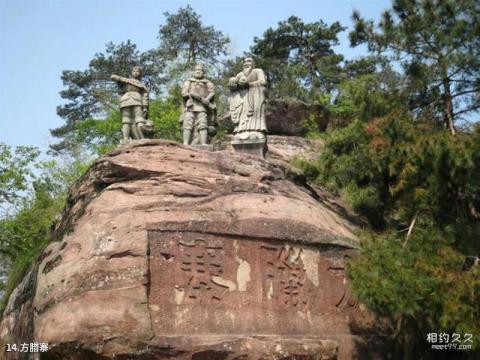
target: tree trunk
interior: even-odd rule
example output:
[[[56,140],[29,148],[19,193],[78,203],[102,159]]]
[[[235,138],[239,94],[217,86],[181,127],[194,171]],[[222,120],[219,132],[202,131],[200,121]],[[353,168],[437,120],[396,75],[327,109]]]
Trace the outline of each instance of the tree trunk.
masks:
[[[450,88],[450,82],[448,78],[444,78],[443,82],[444,88],[444,120],[451,133],[451,134],[455,136],[456,132],[454,125],[453,112],[453,106],[451,93]]]

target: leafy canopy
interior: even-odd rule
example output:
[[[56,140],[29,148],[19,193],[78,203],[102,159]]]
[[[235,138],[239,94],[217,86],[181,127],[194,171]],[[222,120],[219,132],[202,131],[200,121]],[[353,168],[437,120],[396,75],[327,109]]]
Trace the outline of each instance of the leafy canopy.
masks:
[[[358,12],[353,12],[354,30],[349,34],[352,46],[366,43],[370,51],[388,54],[392,60],[399,61],[404,69],[410,84],[411,99],[410,108],[434,118],[440,118],[452,134],[456,134],[455,123],[466,115],[476,112],[480,109],[480,98],[478,94],[480,90],[480,3],[475,0],[393,0],[392,9],[385,11],[381,20],[376,27],[373,21],[363,19]]]
[[[10,146],[4,143],[0,143],[0,207],[8,205],[15,205],[21,196],[21,192],[27,191],[30,179],[33,177],[32,167],[31,166],[38,157],[39,155],[39,150],[33,147],[27,146],[20,146],[13,150]]]
[[[184,8],[180,8],[176,13],[172,14],[168,12],[163,13],[166,19],[165,24],[160,27],[158,37],[160,41],[160,45],[158,51],[163,59],[170,62],[174,62],[176,66],[176,70],[181,72],[190,71],[196,63],[200,63],[218,68],[221,58],[228,54],[228,48],[230,41],[229,37],[212,26],[206,26],[202,24],[200,15],[194,11],[189,4]]]
[[[22,183],[21,192],[17,194],[18,205],[1,214],[0,219],[0,294],[2,298],[0,306],[1,313],[10,294],[33,264],[46,246],[51,240],[50,234],[52,223],[61,213],[66,201],[68,187],[86,171],[89,164],[79,160],[62,161],[58,160],[40,161],[36,158],[28,162],[29,167],[21,170],[26,180]],[[31,167],[36,168],[35,175],[31,174]],[[9,168],[15,168],[18,164],[12,163]]]
[[[265,31],[262,37],[255,38],[251,51],[256,61],[256,65],[262,68],[266,73],[273,96],[278,97],[288,96],[304,99],[310,91],[321,89],[326,92],[330,92],[338,80],[337,76],[343,56],[335,53],[332,47],[339,44],[338,34],[345,29],[337,21],[329,26],[322,21],[310,23],[304,23],[299,17],[292,16],[285,21],[279,22],[277,28],[270,28]]]

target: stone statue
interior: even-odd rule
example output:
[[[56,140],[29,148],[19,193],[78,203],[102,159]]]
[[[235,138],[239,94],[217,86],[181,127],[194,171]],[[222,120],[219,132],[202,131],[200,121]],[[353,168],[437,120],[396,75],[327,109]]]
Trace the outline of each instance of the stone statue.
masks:
[[[231,91],[229,99],[229,110],[231,115],[232,123],[236,125],[234,132],[234,139],[238,141],[249,140],[266,142],[266,136],[267,130],[265,116],[266,81],[263,69],[253,68],[253,59],[248,57],[244,59],[243,70],[234,77],[229,79],[229,87]]]
[[[152,139],[154,137],[155,133],[155,129],[154,122],[151,120],[147,118],[145,121],[145,124],[143,125],[141,130],[144,137],[148,139]]]
[[[213,124],[215,124],[216,106],[214,100],[214,87],[213,83],[204,77],[204,70],[202,65],[196,65],[194,68],[194,76],[184,83],[181,94],[183,99],[183,110],[180,119],[183,131],[183,143],[186,145],[207,145],[209,141],[209,132],[214,130]]]
[[[118,83],[120,96],[120,108],[122,115],[122,133],[124,142],[133,139],[145,139],[144,128],[146,126],[148,110],[148,99],[149,89],[141,81],[141,71],[139,67],[136,66],[132,68],[132,73],[131,78],[127,78],[112,74],[111,79]]]

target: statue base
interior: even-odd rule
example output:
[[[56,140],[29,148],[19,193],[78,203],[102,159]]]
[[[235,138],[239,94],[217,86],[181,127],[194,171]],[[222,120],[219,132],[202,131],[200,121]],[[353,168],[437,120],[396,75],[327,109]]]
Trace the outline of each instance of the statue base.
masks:
[[[214,149],[212,144],[207,144],[203,145],[200,144],[196,145],[189,145],[192,147],[196,149],[209,151],[213,151]]]
[[[266,138],[262,140],[235,140],[231,142],[231,144],[235,152],[244,153],[264,158],[268,149],[267,143],[266,142]]]

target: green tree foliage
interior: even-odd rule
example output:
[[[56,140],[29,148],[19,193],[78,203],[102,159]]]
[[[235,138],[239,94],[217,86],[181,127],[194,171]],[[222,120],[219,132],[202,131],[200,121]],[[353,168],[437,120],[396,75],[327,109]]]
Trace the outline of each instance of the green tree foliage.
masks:
[[[38,149],[32,147],[20,146],[15,149],[5,143],[0,143],[0,296],[3,296],[7,287],[10,292],[12,286],[6,286],[11,263],[15,256],[22,252],[23,248],[21,244],[16,245],[17,234],[7,225],[7,219],[11,218],[13,214],[25,205],[25,199],[30,193],[30,184],[34,177],[32,167],[39,155]]]
[[[73,150],[76,144],[74,140],[76,126],[79,122],[104,116],[117,108],[118,98],[116,84],[110,80],[111,73],[129,78],[133,66],[140,66],[142,70],[142,77],[153,93],[158,92],[164,80],[161,76],[162,60],[154,51],[140,52],[134,43],[127,41],[118,45],[107,43],[105,53],[97,53],[90,62],[87,71],[67,70],[63,71],[61,77],[65,89],[60,92],[60,96],[67,102],[57,107],[57,114],[65,120],[65,125],[55,129],[51,130],[51,135],[62,140],[58,143],[51,145],[52,150],[56,151]]]
[[[362,238],[363,254],[350,262],[348,269],[354,293],[374,312],[391,320],[400,350],[408,358],[430,358],[431,352],[425,339],[428,332],[466,333],[477,334],[479,330],[480,303],[479,294],[480,281],[478,265],[471,266],[479,250],[478,238],[480,219],[480,177],[477,170],[480,166],[480,129],[477,124],[473,130],[459,133],[453,138],[442,130],[445,126],[455,133],[454,121],[478,109],[478,46],[478,21],[473,21],[478,14],[478,4],[466,1],[394,1],[393,11],[385,13],[377,32],[373,24],[354,14],[356,29],[350,35],[353,44],[367,43],[372,51],[390,55],[390,60],[400,60],[405,70],[405,76],[388,72],[357,76],[341,83],[340,95],[331,109],[333,113],[348,118],[349,125],[328,135],[326,147],[317,162],[305,166],[311,178],[341,193],[356,211],[367,216],[376,231],[366,231]],[[473,346],[479,348],[478,340]]]
[[[475,0],[394,0],[392,9],[385,12],[376,30],[374,22],[363,19],[356,11],[353,15],[355,29],[349,34],[352,45],[367,43],[371,51],[390,54],[392,59],[401,61],[410,82],[412,109],[426,113],[432,117],[440,117],[451,133],[455,135],[455,122],[464,115],[480,110],[480,99],[478,95],[480,88],[480,29],[479,25],[480,3]]]
[[[191,72],[195,64],[200,63],[210,67],[218,68],[221,63],[221,59],[228,54],[228,47],[230,43],[230,38],[220,31],[216,30],[213,26],[206,26],[202,24],[200,15],[194,11],[190,4],[184,8],[180,8],[176,13],[172,14],[168,12],[163,13],[166,19],[165,24],[160,27],[158,37],[160,41],[160,45],[158,51],[164,59],[172,64],[171,70],[176,74],[180,73]]]
[[[32,163],[37,159],[39,152],[36,148],[28,146],[20,146],[13,150],[10,146],[4,143],[0,143],[0,207],[4,207],[8,204],[13,205],[18,201],[20,193],[27,190],[29,181],[33,175],[31,168]]]
[[[52,160],[32,163],[33,159],[28,165],[37,167],[36,175],[23,183],[21,188],[22,192],[17,195],[21,200],[16,208],[2,214],[0,218],[0,270],[8,269],[8,279],[1,275],[0,292],[3,296],[0,306],[3,309],[10,294],[18,284],[45,247],[50,241],[50,230],[55,218],[59,216],[65,204],[68,187],[86,171],[88,164],[78,160],[63,162]],[[30,173],[31,169],[25,169],[26,174]]]
[[[354,294],[378,315],[386,317],[392,321],[400,350],[408,356],[415,354],[416,358],[428,358],[425,337],[428,332],[467,333],[477,334],[479,330],[480,301],[478,289],[480,285],[479,266],[467,266],[469,257],[474,258],[480,250],[478,239],[480,224],[480,127],[453,137],[434,124],[430,119],[414,118],[403,106],[406,100],[393,86],[389,87],[367,75],[341,85],[348,88],[332,111],[347,111],[352,120],[348,125],[325,136],[326,144],[317,161],[300,163],[310,179],[341,194],[357,212],[368,217],[374,231],[367,231],[361,236],[363,254],[349,262],[349,269]]]
[[[61,208],[64,204],[63,199],[52,194],[47,184],[37,180],[34,186],[34,197],[25,199],[23,205],[20,210],[13,215],[8,216],[0,220],[0,246],[1,258],[9,264],[10,275],[8,280],[4,287],[8,295],[19,282],[40,251],[47,245],[50,240],[49,235],[49,230],[54,217],[59,214]]]
[[[154,122],[156,131],[155,136],[157,138],[172,140],[182,142],[181,129],[181,125],[179,121],[181,110],[181,88],[178,86],[174,86],[170,89],[170,93],[167,98],[156,100],[151,104],[149,111],[149,117]]]
[[[393,324],[397,347],[394,351],[398,358],[415,359],[430,359],[435,358],[426,337],[428,333],[458,333],[463,337],[465,333],[478,334],[480,330],[478,319],[480,315],[480,296],[478,290],[480,286],[480,270],[478,266],[468,267],[464,253],[456,249],[453,243],[454,236],[423,224],[422,228],[414,230],[407,243],[403,234],[393,231],[380,235],[365,235],[362,242],[363,255],[348,263],[348,269],[353,285],[353,292],[372,310],[377,314],[390,319]],[[474,335],[474,349],[479,347],[478,338]],[[476,356],[470,353],[472,360]]]
[[[335,53],[331,46],[338,45],[338,33],[346,29],[336,22],[328,26],[322,21],[310,23],[305,23],[297,17],[291,16],[288,20],[279,22],[277,28],[270,28],[266,30],[262,37],[254,39],[254,45],[250,48],[257,66],[261,67],[266,73],[269,86],[274,97],[295,97],[301,99],[307,99],[309,93],[318,90],[329,93],[338,82],[338,75],[343,56]]]
[[[116,147],[120,142],[122,135],[120,130],[122,122],[120,110],[112,110],[107,116],[106,118],[90,118],[77,123],[75,127],[74,142],[78,148],[80,145],[85,151],[90,152],[96,155],[102,155]]]
[[[426,122],[414,121],[401,111],[395,111],[383,117],[376,118],[366,123],[356,120],[348,126],[327,136],[328,144],[319,159],[316,169],[316,180],[334,189],[342,189],[357,211],[361,212],[368,216],[373,224],[384,224],[388,220],[404,223],[410,221],[415,213],[419,212],[429,216],[439,225],[454,224],[460,219],[470,219],[470,209],[477,209],[480,204],[476,194],[480,189],[480,179],[475,170],[480,164],[480,156],[475,152],[479,150],[477,142],[478,138],[470,134],[459,136],[458,140],[451,140]]]
[[[351,75],[347,75],[343,81],[337,87],[338,93],[333,104],[326,104],[333,115],[343,120],[343,124],[348,124],[356,119],[364,121],[384,115],[396,108],[404,106],[406,99],[404,88],[402,84],[402,76],[387,66],[383,67],[378,71],[367,68],[371,66],[375,68],[376,64],[376,60],[369,60],[364,64],[352,63],[347,65],[345,75],[350,72],[349,68],[354,68]]]

